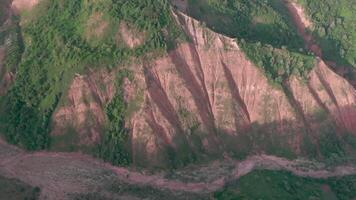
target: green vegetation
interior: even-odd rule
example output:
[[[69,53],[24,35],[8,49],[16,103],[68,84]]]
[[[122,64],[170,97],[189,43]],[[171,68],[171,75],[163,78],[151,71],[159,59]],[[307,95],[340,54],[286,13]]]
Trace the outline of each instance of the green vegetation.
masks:
[[[303,141],[300,148],[302,151],[304,156],[312,160],[320,160],[318,161],[323,162],[329,166],[335,166],[343,164],[352,164],[356,163],[356,142],[356,137],[350,133],[339,129],[335,123],[332,119],[325,119],[321,121],[316,121],[319,125],[319,131],[308,134],[304,133]]]
[[[79,145],[79,136],[76,132],[74,128],[72,126],[68,126],[64,131],[64,134],[60,135],[52,136],[50,150],[56,151],[67,152],[71,152],[78,151],[79,149],[83,152],[85,152],[83,147]]]
[[[124,100],[123,96],[123,92],[122,85],[125,77],[126,77],[132,80],[132,75],[129,71],[125,70],[121,70],[118,74],[116,84],[117,89],[116,94],[112,101],[107,106],[105,110],[108,118],[108,130],[104,133],[102,137],[101,142],[98,146],[97,150],[97,154],[99,157],[116,165],[127,165],[131,163],[131,156],[128,150],[129,142],[129,131],[125,127],[125,114],[127,110],[127,105]]]
[[[13,179],[11,179],[0,176],[0,197],[1,199],[12,200],[17,200],[21,199],[28,200],[34,200],[39,199],[40,188],[36,187],[32,187],[20,181]]]
[[[8,29],[2,33],[0,33],[4,35],[4,40],[5,41],[0,41],[0,45],[3,42],[6,48],[6,53],[5,62],[4,64],[6,68],[6,70],[11,71],[15,71],[17,67],[21,60],[20,59],[22,54],[24,50],[22,38],[21,33],[21,29],[19,25],[18,26],[19,21],[18,17],[13,17],[12,21],[12,25],[10,25]]]
[[[303,47],[303,40],[297,35],[297,31],[291,23],[288,15],[285,11],[281,1],[271,0],[262,1],[250,0],[189,0],[188,14],[196,18],[205,23],[210,28],[220,33],[239,39],[244,39],[248,42],[260,42],[263,44],[270,44],[274,47],[280,48],[284,45],[291,49],[298,49]]]
[[[356,176],[347,176],[349,177],[339,178],[332,178],[327,180],[327,182],[330,187],[334,192],[339,200],[346,200],[355,199],[356,197]]]
[[[108,184],[104,191],[97,191],[92,193],[86,194],[76,194],[71,196],[71,199],[76,200],[109,200],[116,199],[113,197],[120,197],[130,199],[143,199],[164,200],[168,199],[173,200],[186,200],[190,199],[199,200],[204,200],[209,199],[208,194],[204,194],[190,193],[179,191],[174,191],[174,192],[167,190],[163,189],[159,189],[149,186],[141,186],[128,184],[125,182],[113,181],[112,183]],[[114,194],[112,196],[109,194]]]
[[[297,31],[282,1],[276,0],[257,1],[255,0],[226,0],[222,1],[214,0],[190,0],[188,10],[189,14],[207,24],[208,27],[216,31],[237,39],[240,45],[250,59],[258,66],[262,68],[269,79],[273,82],[279,84],[284,80],[294,74],[300,77],[305,77],[314,65],[314,58],[306,53],[303,49],[304,45],[303,39],[297,35]]]
[[[17,144],[29,150],[34,150],[48,148],[51,142],[49,136],[49,125],[51,116],[62,96],[76,73],[83,73],[88,66],[106,66],[113,67],[126,62],[132,57],[138,58],[149,52],[163,52],[174,46],[177,40],[182,37],[182,33],[175,23],[171,15],[169,5],[166,0],[135,0],[131,1],[119,0],[110,0],[94,1],[80,0],[76,1],[68,0],[45,0],[33,11],[24,15],[22,31],[24,43],[24,54],[13,53],[8,62],[9,65],[16,65],[15,61],[20,61],[17,72],[16,82],[1,103],[1,127],[7,140],[13,144]],[[110,24],[118,24],[123,21],[132,25],[145,34],[144,44],[132,49],[115,43],[114,34],[107,34],[98,39],[102,42],[95,42],[100,36],[90,39],[85,36],[87,20],[97,13]],[[110,108],[120,110],[112,104]],[[121,101],[116,98],[114,101]]]
[[[311,16],[314,26],[312,31],[323,51],[323,56],[327,60],[336,61],[338,64],[356,67],[356,31],[355,4],[353,1],[345,0],[322,0],[318,1],[310,0],[298,0],[306,9],[307,13]]]
[[[340,178],[331,178],[323,180],[299,177],[295,176],[288,172],[278,171],[272,171],[262,170],[260,171],[255,171],[243,177],[236,183],[232,183],[221,191],[215,193],[215,198],[218,200],[255,200],[262,199],[267,200],[282,199],[299,200],[312,199],[319,200],[329,199],[350,200],[356,198],[356,177],[352,176]]]
[[[313,68],[315,63],[315,59],[311,56],[306,55],[289,51],[283,46],[281,50],[270,45],[262,45],[260,42],[256,43],[250,43],[244,42],[246,41],[241,39],[240,46],[245,52],[248,57],[255,63],[259,66],[262,67],[267,77],[275,83],[282,84],[282,81],[288,79],[292,75],[296,75],[305,79],[306,79],[309,71]]]

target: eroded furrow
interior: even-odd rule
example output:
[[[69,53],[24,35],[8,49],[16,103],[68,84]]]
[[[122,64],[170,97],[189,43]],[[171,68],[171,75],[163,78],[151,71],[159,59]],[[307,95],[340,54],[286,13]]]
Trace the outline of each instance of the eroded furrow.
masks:
[[[226,79],[227,79],[228,85],[233,98],[237,104],[239,109],[238,108],[235,112],[239,117],[236,119],[237,123],[244,127],[248,126],[251,122],[249,114],[247,107],[242,98],[238,87],[235,82],[232,74],[230,70],[224,62],[222,61],[221,63],[223,67]]]

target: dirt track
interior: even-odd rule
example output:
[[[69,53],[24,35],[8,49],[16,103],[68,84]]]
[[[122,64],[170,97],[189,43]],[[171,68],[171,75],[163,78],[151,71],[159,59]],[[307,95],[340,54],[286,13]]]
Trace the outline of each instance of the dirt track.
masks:
[[[69,199],[68,194],[79,193],[85,193],[104,190],[104,186],[115,181],[141,186],[151,186],[155,188],[173,191],[181,191],[191,193],[208,193],[213,192],[223,187],[226,182],[238,179],[256,169],[286,170],[291,172],[296,175],[317,178],[323,178],[356,174],[356,167],[341,166],[330,171],[323,169],[323,166],[316,167],[315,163],[303,161],[289,161],[285,159],[267,155],[253,156],[243,161],[233,161],[235,166],[229,175],[218,178],[214,181],[210,182],[195,182],[193,183],[174,180],[164,178],[163,174],[153,175],[147,175],[124,168],[111,166],[89,156],[76,153],[53,153],[49,152],[27,153],[17,148],[0,141],[0,174],[7,177],[19,179],[27,183],[41,188],[41,199]]]

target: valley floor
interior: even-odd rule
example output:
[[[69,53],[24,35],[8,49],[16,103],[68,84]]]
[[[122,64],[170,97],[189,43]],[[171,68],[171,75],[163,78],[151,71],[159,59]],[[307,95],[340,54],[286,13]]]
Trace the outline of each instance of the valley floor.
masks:
[[[252,156],[243,161],[226,160],[222,163],[229,163],[230,167],[226,168],[224,175],[218,175],[212,180],[188,181],[178,177],[174,179],[167,178],[167,174],[162,173],[156,174],[150,174],[119,167],[115,167],[88,156],[77,153],[57,153],[47,152],[27,153],[13,146],[0,141],[0,175],[9,178],[14,178],[33,186],[41,188],[41,192],[40,199],[73,199],[75,195],[93,193],[98,193],[108,196],[113,199],[125,197],[124,199],[141,199],[139,195],[149,190],[152,196],[152,190],[158,193],[164,192],[169,196],[171,194],[173,199],[196,199],[200,196],[206,196],[222,188],[228,183],[234,181],[256,169],[281,170],[288,171],[295,175],[300,176],[314,178],[327,178],[331,177],[352,175],[356,174],[356,166],[340,166],[333,168],[326,168],[324,165],[308,161],[298,160],[290,161],[282,158],[264,155]],[[192,173],[208,169],[217,173],[221,170],[216,162],[206,166],[196,167],[185,172],[182,169],[181,174],[188,173]],[[212,177],[215,173],[207,173]],[[118,190],[112,189],[119,186]],[[143,194],[145,198],[148,194]],[[158,199],[154,197],[151,199]]]

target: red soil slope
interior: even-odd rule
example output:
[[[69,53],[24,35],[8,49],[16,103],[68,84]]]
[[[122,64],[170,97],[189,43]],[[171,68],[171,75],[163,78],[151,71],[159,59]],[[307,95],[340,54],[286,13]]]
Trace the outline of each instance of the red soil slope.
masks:
[[[224,145],[220,143],[218,138],[228,136],[233,137],[245,132],[252,124],[277,124],[278,134],[282,135],[289,130],[293,129],[292,139],[286,142],[298,152],[302,137],[301,131],[304,127],[311,133],[317,132],[319,127],[315,113],[325,113],[337,122],[340,131],[346,130],[356,135],[356,96],[355,89],[343,78],[331,70],[320,58],[315,67],[311,72],[307,83],[295,77],[284,83],[284,87],[290,91],[288,98],[283,90],[271,85],[261,70],[249,61],[233,39],[218,34],[204,28],[198,21],[179,13],[176,18],[191,39],[193,43],[184,43],[167,55],[151,62],[144,62],[128,66],[134,73],[134,82],[127,81],[125,85],[125,97],[128,101],[131,109],[127,122],[127,126],[131,131],[132,151],[135,164],[159,166],[167,161],[163,152],[166,147],[171,147],[179,152],[180,142],[186,140],[189,148],[197,144],[191,139],[193,131],[201,141],[201,150],[208,153],[224,153]],[[61,115],[66,116],[60,124],[70,123],[79,124],[83,121],[80,100],[88,93],[96,94],[100,93],[109,94],[103,90],[98,89],[99,82],[78,84],[83,81],[76,78],[68,95],[76,94],[77,98],[67,97],[75,100],[66,108],[59,108],[54,118],[57,122]],[[103,112],[99,106],[87,106],[84,110],[93,113],[96,117],[98,124],[103,124]],[[106,95],[105,101],[100,98],[92,98],[97,105],[103,105],[113,95]],[[79,127],[90,125],[83,123]],[[80,143],[86,140],[82,138]]]

